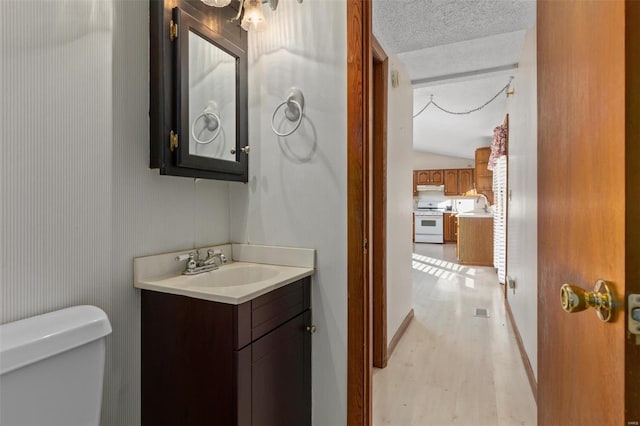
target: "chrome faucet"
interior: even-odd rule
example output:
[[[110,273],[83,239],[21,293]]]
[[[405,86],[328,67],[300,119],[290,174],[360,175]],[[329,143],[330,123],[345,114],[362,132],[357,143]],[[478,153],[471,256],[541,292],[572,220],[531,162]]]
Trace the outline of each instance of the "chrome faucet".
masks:
[[[220,265],[227,263],[226,256],[219,250],[208,249],[207,253],[207,257],[203,260],[200,259],[200,254],[198,248],[194,251],[187,254],[176,256],[175,261],[187,261],[185,265],[185,269],[181,274],[188,275],[193,275],[218,269]]]
[[[227,259],[225,255],[219,250],[209,249],[207,252],[207,258],[201,263],[204,265],[215,265],[220,266],[227,263]],[[216,262],[217,259],[220,262]]]
[[[477,204],[478,202],[479,204],[480,200],[484,199],[484,211],[487,212],[488,212],[488,207],[489,203],[487,198],[486,195],[481,193],[482,194],[478,194],[476,201]]]

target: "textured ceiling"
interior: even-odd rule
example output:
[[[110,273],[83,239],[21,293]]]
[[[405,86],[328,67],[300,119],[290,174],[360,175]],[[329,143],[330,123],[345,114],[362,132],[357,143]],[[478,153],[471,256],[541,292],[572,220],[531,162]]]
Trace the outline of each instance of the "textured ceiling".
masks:
[[[388,53],[399,53],[411,51],[473,39],[531,28],[535,21],[535,1],[529,0],[373,0],[373,25],[376,36]]]
[[[526,31],[535,26],[536,0],[373,0],[373,33],[388,54],[396,54],[406,66],[412,81],[423,83],[414,85],[414,112],[418,111],[428,102],[430,94],[434,94],[434,99],[443,106],[459,110],[467,110],[483,104],[507,83],[516,70],[507,68],[519,61]],[[502,123],[505,114],[506,96],[502,95],[484,110],[469,115],[457,116],[445,114],[430,107],[414,120],[414,149],[429,152],[472,159],[475,148],[490,145],[494,126]],[[493,73],[486,70],[501,70]]]
[[[444,46],[433,47],[399,54],[400,59],[406,66],[412,80],[418,80],[426,78],[442,77],[442,76],[517,64],[524,41],[525,31],[513,32],[454,43]]]

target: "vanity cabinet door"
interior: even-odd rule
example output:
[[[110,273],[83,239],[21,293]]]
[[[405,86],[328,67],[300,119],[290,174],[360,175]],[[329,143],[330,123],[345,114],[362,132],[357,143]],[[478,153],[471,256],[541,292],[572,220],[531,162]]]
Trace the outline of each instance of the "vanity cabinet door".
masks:
[[[306,311],[272,331],[251,345],[251,402],[252,424],[268,426],[293,425],[311,425],[311,359],[311,334],[305,329],[310,324],[310,311]]]
[[[310,296],[311,277],[306,277],[239,305],[233,305],[149,290],[141,290],[142,362],[142,426],[175,425],[185,426],[192,425],[222,426],[235,425],[309,425],[311,420],[311,335],[305,328],[311,325]]]

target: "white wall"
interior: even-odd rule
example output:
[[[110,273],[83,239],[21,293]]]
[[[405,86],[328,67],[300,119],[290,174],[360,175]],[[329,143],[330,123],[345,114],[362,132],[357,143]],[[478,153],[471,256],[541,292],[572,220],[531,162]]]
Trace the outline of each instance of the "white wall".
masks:
[[[475,151],[474,149],[469,152],[470,158],[464,158],[454,157],[419,151],[413,151],[413,160],[412,162],[413,170],[436,169],[446,169],[469,168],[475,167],[475,158],[474,160]]]
[[[251,64],[250,69],[250,184],[241,184],[162,176],[148,168],[148,60],[148,1],[58,1],[0,2],[0,123],[3,129],[1,164],[0,322],[7,322],[75,304],[94,304],[107,311],[114,331],[108,339],[103,424],[132,425],[140,423],[140,293],[132,287],[132,259],[136,256],[232,241],[310,247],[317,248],[317,272],[313,282],[313,317],[318,329],[313,341],[313,424],[330,425],[346,424],[346,6],[344,1],[321,2],[282,0],[276,13],[266,12],[271,30],[250,37]],[[297,133],[287,138],[276,138],[269,129],[272,110],[292,84],[303,88],[307,100],[306,117]],[[229,209],[230,186],[233,209]]]
[[[413,121],[412,117],[413,97],[413,90],[406,67],[395,54],[389,57],[389,77],[393,69],[399,72],[399,87],[393,88],[389,80],[388,85],[387,162],[387,339],[389,343],[413,306],[411,265],[412,257],[412,212],[413,208],[412,181],[412,169],[407,166],[412,164],[413,150]]]
[[[513,197],[508,206],[507,274],[516,280],[515,293],[509,289],[508,300],[534,372],[537,377],[537,73],[536,50],[536,32],[535,27],[527,33],[518,69],[512,85],[517,95],[510,97],[507,105],[509,116],[509,151],[508,184]]]
[[[265,32],[249,34],[249,140],[252,148],[249,160],[249,184],[231,183],[232,240],[238,242],[307,247],[317,249],[317,270],[312,282],[312,314],[317,330],[312,342],[312,397],[313,423],[319,425],[346,425],[346,337],[347,333],[346,188],[346,5],[344,1],[306,1],[301,4],[294,0],[281,0],[276,13],[264,8],[269,27]],[[271,131],[271,119],[274,108],[284,100],[290,85],[303,89],[306,103],[304,119],[298,131],[288,137],[278,137]],[[275,119],[280,132],[286,131],[292,123],[282,123],[282,110]]]
[[[140,313],[139,292],[132,287],[132,259],[137,256],[230,241],[228,183],[162,176],[148,168],[149,121],[148,1],[69,1],[61,0],[53,2],[31,1],[0,1],[0,125],[3,130],[0,159],[0,319],[2,323],[77,304],[93,304],[107,311],[114,333],[108,338],[103,413],[103,424],[132,425],[140,424]]]

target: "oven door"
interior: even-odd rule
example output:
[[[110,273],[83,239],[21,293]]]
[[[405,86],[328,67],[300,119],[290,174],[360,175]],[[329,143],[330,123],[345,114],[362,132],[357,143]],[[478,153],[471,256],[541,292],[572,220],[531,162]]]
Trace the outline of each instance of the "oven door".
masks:
[[[430,216],[415,215],[415,242],[424,242],[443,243],[443,215],[428,215]]]

